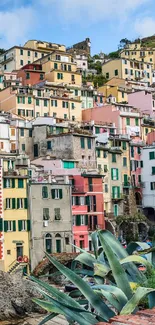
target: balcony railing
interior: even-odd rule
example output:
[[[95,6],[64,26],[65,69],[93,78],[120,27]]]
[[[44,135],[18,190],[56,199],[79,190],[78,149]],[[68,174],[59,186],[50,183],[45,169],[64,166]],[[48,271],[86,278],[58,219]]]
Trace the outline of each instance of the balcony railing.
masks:
[[[145,182],[140,182],[138,183],[134,184],[136,183],[132,184],[133,189],[134,188],[145,188]]]
[[[130,182],[124,182],[123,185],[124,188],[129,188],[131,186]]]

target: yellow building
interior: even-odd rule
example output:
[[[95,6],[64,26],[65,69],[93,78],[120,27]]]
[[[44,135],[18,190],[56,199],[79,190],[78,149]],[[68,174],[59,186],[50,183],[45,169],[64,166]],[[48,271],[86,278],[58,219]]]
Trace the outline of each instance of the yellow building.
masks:
[[[121,57],[124,58],[132,60],[138,60],[138,61],[151,63],[153,67],[154,70],[155,68],[155,49],[153,48],[145,47],[140,44],[133,43],[133,44],[126,45],[128,46],[122,50],[120,54]]]
[[[48,53],[54,51],[52,50],[57,50],[63,52],[67,51],[66,50],[66,49],[65,45],[62,45],[54,43],[44,41],[36,40],[28,40],[24,45],[24,47],[29,48],[30,48],[41,51],[45,53]]]
[[[3,223],[1,223],[1,229],[3,232],[3,255],[0,262],[0,268],[5,271],[9,271],[10,272],[14,270],[20,265],[28,265],[29,255],[29,241],[30,221],[28,217],[27,185],[28,176],[27,175],[27,168],[23,166],[22,160],[15,161],[15,157],[10,157],[2,159],[2,169],[3,173],[2,177],[3,181],[2,201],[3,205]]]
[[[73,62],[73,58],[72,55],[66,52],[62,53],[61,51],[54,51],[41,59],[40,59],[35,62],[36,63],[42,64],[42,69],[45,73],[45,78],[46,80],[51,82],[62,83],[70,85],[77,85],[81,86],[82,82],[82,75],[78,72],[77,71],[77,67],[76,63]]]
[[[115,97],[115,101],[118,103],[124,102],[128,102],[128,92],[126,87],[122,85],[123,86],[114,86],[106,84],[105,85],[99,88],[98,87],[98,92],[103,94],[106,98],[107,102],[109,98],[111,95],[114,99]]]
[[[152,64],[149,63],[126,59],[122,58],[112,60],[108,61],[102,65],[102,72],[108,80],[109,79],[115,77],[124,79],[144,81],[145,82],[149,85],[152,84]]]
[[[11,87],[4,89],[0,92],[1,109],[8,112],[14,113],[18,115],[26,118],[30,120],[35,117],[42,116],[50,116],[57,117],[63,119],[68,119],[74,121],[81,121],[82,115],[81,105],[81,101],[80,97],[74,96],[73,93],[60,87],[57,88],[51,85],[47,86],[44,86],[41,88],[36,89],[31,87]]]

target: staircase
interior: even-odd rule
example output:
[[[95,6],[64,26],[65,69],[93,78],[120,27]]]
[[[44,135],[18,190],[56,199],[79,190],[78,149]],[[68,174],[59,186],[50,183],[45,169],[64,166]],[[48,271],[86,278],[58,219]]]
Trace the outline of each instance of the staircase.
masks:
[[[9,267],[9,269],[8,273],[11,274],[17,271],[17,270],[22,271],[23,271],[24,266],[28,265],[28,263],[20,262],[19,263],[16,259]]]

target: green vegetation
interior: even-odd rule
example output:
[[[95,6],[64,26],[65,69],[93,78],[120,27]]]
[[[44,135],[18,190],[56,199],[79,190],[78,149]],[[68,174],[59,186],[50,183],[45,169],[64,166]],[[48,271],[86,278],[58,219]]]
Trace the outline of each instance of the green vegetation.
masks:
[[[0,49],[0,55],[5,53],[7,51],[5,49],[1,48]]]
[[[83,77],[83,84],[86,84],[86,82],[93,82],[95,88],[96,87],[100,87],[104,85],[107,81],[106,77],[102,74],[97,75],[93,75],[91,74],[86,77]]]
[[[81,253],[73,262],[71,271],[59,262],[53,257],[46,253],[49,260],[59,271],[62,274],[78,288],[69,294],[60,291],[54,287],[33,277],[29,278],[37,284],[36,288],[42,295],[44,299],[33,299],[37,304],[50,313],[39,325],[42,325],[59,314],[64,315],[70,325],[75,321],[81,325],[94,325],[101,321],[107,321],[116,314],[122,314],[127,315],[133,313],[145,298],[150,309],[155,306],[155,295],[154,282],[148,281],[149,276],[154,274],[154,263],[153,265],[155,247],[148,249],[149,245],[142,243],[130,243],[127,252],[110,232],[102,230],[92,233],[92,241],[94,249],[94,254],[90,254],[82,249],[78,248]],[[148,260],[138,255],[132,255],[135,250],[139,246],[143,248],[148,248],[138,254],[148,254]],[[139,270],[137,266],[141,264],[147,269],[145,273]],[[89,280],[90,275],[94,280],[94,284],[91,288]],[[77,273],[85,274],[83,280]],[[98,248],[98,241],[100,241],[101,247]],[[86,268],[85,269],[79,268],[79,265]],[[145,286],[147,283],[150,287]]]

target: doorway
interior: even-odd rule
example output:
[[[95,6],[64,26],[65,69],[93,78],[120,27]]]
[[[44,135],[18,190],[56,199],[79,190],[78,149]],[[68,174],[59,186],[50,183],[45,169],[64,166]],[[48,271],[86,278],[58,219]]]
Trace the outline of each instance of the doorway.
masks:
[[[16,246],[16,251],[17,261],[19,257],[23,257],[23,244],[21,243],[17,243]]]
[[[61,239],[56,239],[56,251],[57,253],[61,253]]]

